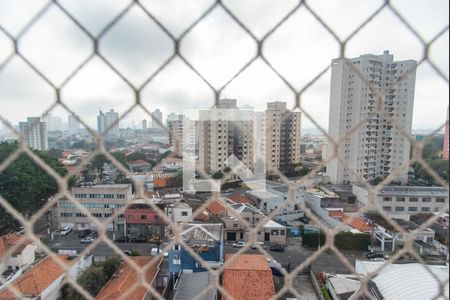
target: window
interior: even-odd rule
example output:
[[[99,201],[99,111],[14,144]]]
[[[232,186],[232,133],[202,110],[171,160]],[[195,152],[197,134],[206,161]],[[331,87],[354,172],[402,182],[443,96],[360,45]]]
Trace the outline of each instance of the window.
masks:
[[[237,228],[238,226],[238,224],[237,223],[233,223],[233,228]]]
[[[277,230],[271,230],[271,235],[272,235],[274,236],[279,235],[279,231]]]
[[[383,206],[383,210],[386,211],[391,211],[391,207],[389,206]]]
[[[397,197],[396,200],[398,202],[405,202],[405,197]]]
[[[445,199],[443,198],[436,198],[436,203],[445,203]]]
[[[147,218],[147,216],[145,215],[141,215],[141,219],[143,220],[146,220]]]
[[[430,212],[431,211],[430,207],[422,207],[422,211],[425,212]]]
[[[418,198],[414,197],[415,198],[409,198],[409,202],[418,202]]]
[[[188,216],[188,212],[182,212],[181,215],[184,216]]]
[[[418,208],[416,207],[409,207],[408,210],[410,212],[417,212],[418,210]]]
[[[396,206],[395,211],[398,212],[403,212],[405,209],[405,207],[401,206]]]
[[[284,236],[285,234],[285,230],[280,230],[280,235]]]
[[[393,200],[392,199],[391,197],[384,197],[383,200],[384,201],[388,202]]]
[[[131,220],[133,216],[132,215],[128,215],[128,220]]]
[[[423,197],[422,202],[428,203],[429,202],[431,202],[431,198],[424,198]]]

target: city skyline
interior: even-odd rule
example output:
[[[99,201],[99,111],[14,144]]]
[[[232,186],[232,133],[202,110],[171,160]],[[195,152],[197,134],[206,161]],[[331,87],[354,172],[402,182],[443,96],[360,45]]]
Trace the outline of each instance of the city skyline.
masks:
[[[272,64],[298,90],[331,63],[339,54],[338,44],[303,7],[265,42],[264,52]],[[217,8],[188,35],[181,48],[198,71],[218,87],[239,69],[251,55],[247,48],[252,48],[251,41],[221,8]],[[137,85],[157,67],[170,49],[170,42],[137,8],[133,8],[105,37],[100,44],[102,51],[127,78]],[[51,9],[37,25],[35,29],[26,34],[20,44],[21,50],[52,80],[59,82],[72,70],[72,66],[88,53],[89,41],[56,9]],[[133,102],[133,96],[126,84],[98,59],[94,58],[62,91],[63,101],[94,128],[96,112],[92,107],[113,107],[122,115]],[[180,115],[182,109],[208,109],[213,101],[213,92],[177,57],[142,93],[142,102],[151,112],[157,107],[166,115],[172,112]],[[346,57],[354,57],[368,53],[379,55],[386,49],[395,54],[399,60],[412,59],[419,61],[422,56],[421,46],[415,37],[399,24],[392,12],[385,10],[348,43]],[[44,82],[19,60],[15,57],[0,75],[0,101],[8,112],[7,119],[16,124],[27,116],[19,107],[26,103],[33,111],[42,112],[52,104],[54,96]],[[277,100],[288,102],[288,109],[293,107],[294,99],[292,93],[270,69],[258,59],[222,92],[221,98],[232,98],[257,109],[264,109],[264,103]],[[417,70],[416,106],[413,117],[413,128],[436,128],[444,124],[448,99],[448,90],[446,84],[428,64],[424,63]],[[408,21],[414,21],[426,40],[430,40],[443,28],[448,17],[448,3],[442,1],[433,6],[418,2],[414,5],[404,1],[396,1],[396,5]],[[366,4],[350,1],[354,14],[354,20],[337,18],[343,7],[328,1],[315,1],[309,4],[311,8],[320,11],[322,17],[336,28],[339,38],[345,38],[376,6],[376,1]],[[264,0],[266,19],[262,23],[257,17],[259,11],[251,12],[251,6],[229,0],[225,3],[237,11],[243,11],[238,16],[260,37],[290,9],[296,1],[290,1],[274,4]],[[328,119],[330,70],[328,71],[303,95],[302,102],[303,107],[325,130],[328,126]],[[63,4],[75,14],[90,31],[97,33],[107,21],[105,16],[99,19],[85,13],[84,4],[67,1]],[[430,56],[437,65],[445,67],[441,70],[448,76],[447,32],[432,45]],[[168,4],[158,3],[151,6],[157,16],[162,18],[171,31],[179,33],[189,22],[177,20],[173,15],[162,13]],[[11,18],[7,16],[9,9],[14,9],[14,4],[2,4],[0,17],[5,20],[5,28],[14,33],[22,27],[21,18]],[[66,67],[48,63],[53,52],[38,41],[48,41],[67,51],[53,59],[71,61]],[[123,6],[118,2],[113,4],[97,4],[92,7],[93,11],[106,11],[106,16],[111,16]],[[178,9],[184,8],[195,15],[200,13],[209,1],[204,0],[194,4],[181,4],[176,1]],[[19,12],[24,18],[41,5],[39,1]],[[150,119],[138,108],[128,118],[137,120]],[[27,91],[21,90],[12,78],[20,78],[28,83]],[[389,30],[390,36],[383,35],[383,43],[373,42],[369,36],[382,34]],[[8,43],[0,38],[0,42],[6,46],[0,54],[0,61],[8,52]],[[126,55],[121,40],[129,44],[133,55]],[[314,128],[306,116],[302,121],[302,128]],[[135,40],[126,36],[130,30],[136,33]],[[148,36],[150,42],[156,42],[158,48],[142,40]],[[49,30],[56,27],[61,29],[45,37]],[[51,112],[55,115],[60,115],[61,107]],[[218,34],[218,28],[226,28],[224,34]],[[427,16],[432,16],[434,22],[426,22]],[[205,59],[206,52],[217,53]],[[224,51],[233,43],[233,51]],[[37,44],[41,46],[31,49],[29,45]],[[35,104],[27,102],[32,95]]]

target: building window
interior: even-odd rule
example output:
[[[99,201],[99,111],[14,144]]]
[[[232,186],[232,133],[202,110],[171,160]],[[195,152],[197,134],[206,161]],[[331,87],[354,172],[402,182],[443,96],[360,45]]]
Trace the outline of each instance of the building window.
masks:
[[[384,196],[383,201],[389,202],[392,201],[392,198],[390,197],[385,197]]]
[[[383,206],[383,210],[386,211],[391,211],[392,208],[389,206]]]
[[[431,198],[423,198],[422,201],[423,202],[427,203],[431,202]]]
[[[271,235],[272,235],[274,236],[279,235],[279,231],[277,230],[271,230]]]
[[[181,214],[183,216],[188,216],[188,212],[183,211]]]
[[[409,198],[409,202],[418,202],[418,198],[414,197],[415,198]]]
[[[431,211],[430,207],[422,207],[422,211],[425,212],[430,212]]]
[[[417,212],[418,210],[418,208],[416,207],[410,207],[409,206],[408,211],[413,212]]]
[[[402,212],[406,209],[402,206],[397,206],[395,209],[396,212]]]
[[[238,228],[238,224],[237,223],[233,223],[233,228]]]
[[[445,203],[445,199],[443,198],[436,198],[436,203]]]
[[[285,230],[280,230],[280,235],[284,236],[285,234]]]
[[[405,202],[405,197],[397,197],[396,200],[398,202]]]
[[[131,220],[133,216],[132,215],[128,215],[128,220]]]
[[[147,218],[147,216],[145,215],[141,215],[141,219],[143,220],[146,220]]]

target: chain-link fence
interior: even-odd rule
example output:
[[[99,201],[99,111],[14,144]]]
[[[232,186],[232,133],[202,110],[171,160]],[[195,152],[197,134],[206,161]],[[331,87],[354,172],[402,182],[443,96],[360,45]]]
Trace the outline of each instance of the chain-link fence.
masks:
[[[33,231],[36,222],[62,198],[67,199],[99,229],[99,237],[81,252],[76,261],[103,242],[125,261],[137,274],[135,285],[127,288],[119,297],[126,300],[140,285],[148,289],[155,299],[163,299],[162,294],[146,280],[146,272],[155,265],[140,266],[122,251],[107,235],[107,227],[76,199],[69,188],[70,177],[89,165],[96,155],[102,154],[116,166],[118,170],[131,178],[135,189],[135,197],[145,200],[172,231],[173,239],[158,256],[167,251],[176,244],[181,246],[211,274],[211,284],[197,298],[207,295],[211,289],[215,289],[226,298],[233,299],[228,291],[221,286],[221,273],[237,259],[237,255],[227,260],[218,269],[214,269],[197,254],[182,238],[183,226],[175,224],[144,192],[143,182],[135,178],[106,148],[104,143],[106,135],[119,121],[124,120],[134,109],[141,109],[169,134],[168,129],[142,102],[142,91],[162,73],[173,60],[179,59],[202,80],[205,85],[213,92],[216,103],[210,105],[216,105],[227,86],[259,59],[274,73],[295,96],[295,104],[292,110],[298,111],[318,128],[335,149],[334,154],[299,181],[292,182],[277,169],[269,170],[278,176],[288,188],[289,196],[285,203],[270,213],[267,218],[252,225],[238,214],[216,193],[196,210],[193,216],[195,218],[214,201],[218,201],[228,208],[229,213],[247,227],[253,240],[267,221],[273,218],[291,204],[298,205],[305,213],[327,236],[323,246],[291,271],[278,267],[284,278],[283,286],[273,298],[280,298],[286,293],[292,293],[298,299],[304,298],[292,285],[299,272],[309,268],[321,255],[331,251],[362,284],[358,297],[373,298],[371,281],[377,272],[370,276],[361,276],[343,253],[335,245],[335,238],[344,225],[331,229],[309,210],[304,203],[295,198],[295,194],[304,184],[307,179],[316,176],[329,161],[340,160],[355,179],[368,189],[371,210],[375,209],[393,229],[406,236],[403,248],[383,263],[379,271],[406,254],[411,255],[438,281],[440,280],[423,259],[413,248],[415,237],[439,218],[439,213],[411,232],[407,232],[385,212],[377,199],[377,194],[385,186],[392,182],[413,163],[418,163],[440,185],[448,191],[448,184],[422,157],[422,149],[429,139],[443,128],[444,124],[423,141],[416,142],[405,128],[383,110],[383,95],[369,81],[346,57],[347,46],[357,34],[383,12],[389,11],[420,41],[423,54],[417,65],[392,84],[392,88],[397,87],[404,77],[423,64],[428,64],[447,85],[448,75],[430,57],[430,49],[437,40],[448,32],[448,24],[431,39],[425,39],[390,1],[384,1],[358,26],[343,40],[309,1],[300,1],[283,16],[267,33],[260,37],[251,30],[224,1],[214,0],[209,7],[178,35],[173,34],[163,22],[154,15],[151,5],[145,5],[140,1],[131,1],[95,35],[60,1],[48,1],[16,34],[8,31],[0,19],[0,30],[13,44],[12,51],[0,64],[0,74],[15,59],[19,59],[52,88],[56,99],[41,117],[44,117],[58,106],[73,115],[95,139],[96,147],[77,169],[62,176],[27,146],[25,139],[8,120],[8,111],[1,111],[0,119],[17,137],[20,141],[16,150],[0,163],[0,173],[5,171],[22,155],[26,155],[41,169],[55,180],[59,191],[41,208],[28,219],[1,196],[0,203],[5,211],[25,228],[24,238],[41,245],[42,249],[66,272],[70,271],[69,265],[58,257]],[[375,109],[355,126],[340,140],[334,140],[303,106],[302,96],[330,70],[330,65],[317,74],[313,74],[307,84],[297,89],[274,65],[264,52],[265,42],[301,9],[306,10],[334,39],[340,50],[340,57],[360,78],[375,96],[377,104]],[[221,8],[252,40],[257,47],[253,56],[219,88],[210,82],[183,53],[183,42],[187,35],[217,8]],[[105,36],[131,9],[138,9],[154,22],[173,44],[173,50],[162,64],[139,85],[135,84],[102,53],[99,44]],[[134,104],[121,114],[120,119],[103,132],[98,133],[80,116],[69,107],[61,92],[82,69],[95,58],[101,60],[134,92]],[[93,51],[61,82],[56,83],[21,51],[20,43],[24,36],[49,10],[55,8],[60,11],[90,39]],[[412,146],[411,159],[376,185],[372,185],[363,178],[340,156],[338,150],[341,144],[376,114],[380,114],[392,123],[404,139],[409,140]],[[65,276],[60,285],[68,284],[86,299],[94,298],[71,276]],[[22,298],[20,291],[11,283],[7,283],[6,287],[14,297]],[[440,283],[440,292],[434,299],[446,298],[445,292],[449,280]],[[271,252],[257,244],[258,252],[271,259]],[[123,214],[124,208],[115,210],[109,221],[113,222],[118,215]],[[15,247],[8,249],[4,256],[14,253],[21,244],[17,243]],[[361,207],[355,215],[360,216],[368,211],[368,207]],[[173,156],[183,156],[182,150],[178,146]],[[251,246],[247,245],[236,252],[243,254]],[[233,176],[230,172],[221,181],[225,182]],[[441,212],[448,212],[448,200]],[[4,278],[0,277],[0,283],[5,284]],[[177,140],[176,145],[181,145],[183,141]],[[32,126],[39,126],[36,121]],[[203,172],[204,178],[209,177]]]

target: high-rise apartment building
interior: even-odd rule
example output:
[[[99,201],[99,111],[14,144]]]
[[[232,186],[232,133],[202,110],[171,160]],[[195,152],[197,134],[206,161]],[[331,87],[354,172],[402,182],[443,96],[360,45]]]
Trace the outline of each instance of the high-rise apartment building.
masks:
[[[394,125],[392,120],[402,127],[406,134],[411,135],[416,72],[417,62],[412,60],[394,61],[394,56],[387,51],[380,55],[373,55],[369,54],[350,59],[348,63],[340,59],[332,60],[331,89],[329,127],[329,134],[336,141],[341,141],[339,147],[339,156],[360,176],[369,181],[378,178],[384,178],[410,160],[410,141]],[[346,184],[357,181],[345,167],[343,163],[335,159],[327,163],[327,174],[331,182],[337,184]],[[397,177],[397,181],[403,183],[407,182],[407,169]],[[375,92],[381,95],[382,113],[377,112],[377,96]],[[333,144],[329,142],[327,157],[332,158],[334,154]],[[367,122],[351,132],[358,123],[373,113]],[[365,81],[370,84],[369,88]]]
[[[110,137],[115,137],[119,136],[119,114],[112,109],[108,112],[104,113],[100,110],[98,115],[97,118],[97,127],[98,131],[100,134],[104,134],[107,129],[114,124],[116,124],[108,131],[107,136]]]
[[[70,134],[78,134],[80,130],[80,124],[76,117],[73,115],[69,115],[68,118],[68,122],[69,130]]]
[[[148,128],[148,121],[144,119],[142,122],[142,128],[145,132]]]
[[[447,108],[447,117],[446,121],[444,137],[443,154],[443,160],[449,160],[449,123],[449,112]]]
[[[19,129],[20,133],[24,136],[24,141],[31,149],[38,150],[48,150],[48,142],[47,127],[47,123],[41,121],[40,117],[28,117],[26,122],[19,122]]]
[[[47,130],[50,131],[62,131],[64,128],[62,120],[60,117],[52,115],[53,114],[49,113],[44,117],[43,121],[47,123]]]
[[[208,110],[203,110],[199,112],[199,121],[197,127],[199,144],[198,148],[199,156],[199,168],[210,174],[220,171],[224,171],[227,167],[228,157],[233,154],[249,169],[253,171],[253,116],[254,112],[251,110],[242,110],[237,107],[237,101],[233,99],[221,99],[216,107]]]
[[[163,116],[162,112],[158,109],[156,109],[153,113],[154,120],[153,118],[152,123],[152,128],[155,129],[162,129],[160,125],[157,123],[155,119],[157,119],[162,125],[163,120]]]
[[[300,163],[301,126],[301,113],[298,111],[289,111],[285,102],[268,102],[265,114],[265,138],[263,146],[266,156],[267,169],[270,171],[272,167],[283,171],[288,167]]]

